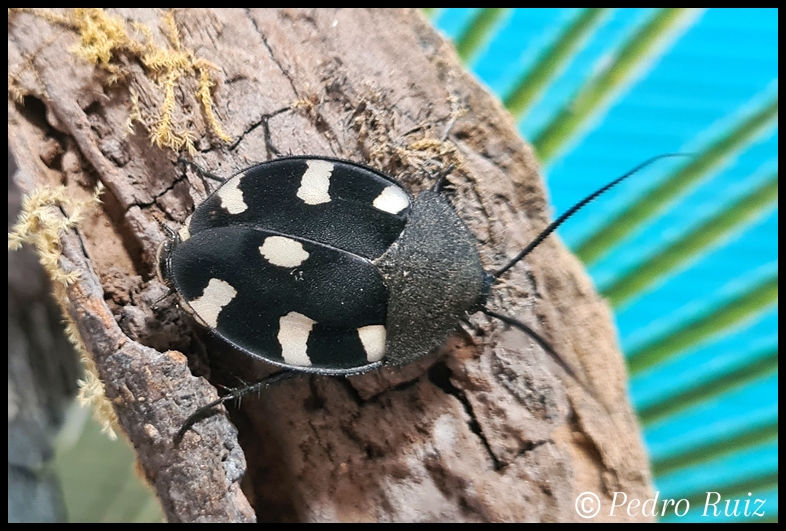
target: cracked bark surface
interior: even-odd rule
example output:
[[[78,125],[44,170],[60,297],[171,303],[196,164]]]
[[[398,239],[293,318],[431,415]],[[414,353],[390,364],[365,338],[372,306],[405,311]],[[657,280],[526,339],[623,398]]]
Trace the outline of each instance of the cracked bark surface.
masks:
[[[31,15],[18,13],[9,20],[9,72],[18,78],[25,105],[9,102],[9,142],[22,170],[19,186],[26,191],[42,185],[65,184],[71,193],[87,197],[96,180],[105,183],[104,203],[64,239],[63,266],[83,273],[70,290],[70,310],[95,361],[126,435],[136,447],[142,469],[171,521],[579,521],[574,500],[583,491],[594,491],[607,506],[616,490],[641,500],[652,494],[648,462],[627,396],[626,377],[607,305],[599,298],[578,261],[551,237],[495,287],[490,307],[524,321],[545,337],[576,371],[583,383],[571,380],[528,336],[476,313],[440,352],[407,367],[346,378],[298,376],[243,402],[230,419],[221,413],[197,424],[176,449],[171,438],[190,413],[218,396],[203,375],[230,386],[268,373],[269,367],[248,366],[205,338],[177,306],[154,275],[156,248],[167,237],[158,220],[176,229],[204,196],[206,183],[176,163],[176,153],[152,147],[139,126],[133,135],[123,129],[129,112],[129,93],[120,86],[104,87],[95,68],[68,54],[76,34]],[[548,224],[549,213],[532,150],[520,140],[510,116],[461,66],[453,50],[415,10],[188,10],[175,13],[183,44],[219,66],[214,111],[234,142],[223,146],[197,117],[192,126],[200,133],[194,161],[222,177],[270,156],[267,139],[282,153],[334,156],[368,163],[396,177],[415,193],[433,184],[433,177],[410,164],[413,141],[441,137],[459,106],[467,111],[452,124],[448,138],[465,161],[450,177],[452,203],[477,239],[485,269],[499,268]],[[137,63],[124,64],[137,77],[142,104],[162,98]],[[152,10],[117,10],[113,13],[158,29],[162,13]]]

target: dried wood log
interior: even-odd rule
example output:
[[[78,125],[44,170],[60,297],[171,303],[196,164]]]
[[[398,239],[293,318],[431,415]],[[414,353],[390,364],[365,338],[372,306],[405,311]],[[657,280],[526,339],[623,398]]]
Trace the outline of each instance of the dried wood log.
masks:
[[[597,295],[578,261],[553,236],[511,271],[492,296],[492,307],[531,325],[574,367],[582,383],[567,376],[530,337],[477,313],[437,354],[410,366],[347,378],[304,376],[288,380],[233,409],[232,422],[222,413],[198,423],[177,448],[172,437],[190,413],[218,396],[203,375],[230,385],[270,371],[228,357],[191,323],[155,276],[155,250],[166,237],[161,222],[177,229],[211,186],[176,162],[178,146],[195,162],[222,176],[271,157],[271,146],[283,153],[335,156],[366,163],[398,178],[415,193],[434,184],[434,170],[452,164],[450,200],[475,236],[486,269],[499,268],[548,224],[547,203],[532,151],[518,136],[512,118],[462,67],[451,46],[414,10],[187,10],[172,12],[127,9],[104,12],[9,12],[9,142],[25,177],[18,184],[25,192],[62,183],[71,196],[87,198],[98,181],[105,186],[101,205],[89,209],[77,227],[63,235],[60,268],[81,275],[67,290],[67,308],[92,358],[124,432],[137,450],[139,463],[170,521],[581,521],[573,506],[579,492],[595,491],[607,508],[615,491],[640,500],[652,494],[648,463],[627,395],[625,370],[607,304]],[[97,37],[85,28],[109,28]]]

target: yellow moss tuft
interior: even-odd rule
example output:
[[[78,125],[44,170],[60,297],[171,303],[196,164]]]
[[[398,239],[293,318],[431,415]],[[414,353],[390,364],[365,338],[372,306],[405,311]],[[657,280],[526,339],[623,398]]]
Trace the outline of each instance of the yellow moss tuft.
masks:
[[[43,9],[21,9],[13,11],[30,13],[54,24],[65,26],[78,34],[80,42],[70,49],[73,54],[95,65],[108,74],[108,84],[128,83],[133,80],[133,75],[122,60],[136,60],[144,67],[149,78],[161,88],[164,97],[159,109],[146,118],[142,114],[138,93],[130,85],[131,107],[126,125],[127,131],[133,131],[133,123],[140,123],[145,127],[153,144],[179,151],[195,152],[196,133],[187,127],[191,120],[176,121],[175,115],[178,105],[175,97],[176,89],[186,79],[193,79],[197,87],[192,92],[202,110],[205,120],[215,136],[225,142],[231,142],[231,137],[224,131],[214,113],[214,99],[211,90],[216,84],[210,73],[219,68],[205,59],[197,57],[193,51],[183,46],[173,11],[166,12],[163,17],[162,30],[170,45],[164,48],[155,43],[152,29],[136,21],[127,25],[123,19],[96,8],[72,10],[69,14],[62,16]],[[11,90],[11,82],[9,77],[9,93],[18,98]]]
[[[80,43],[71,49],[72,53],[99,67],[112,73],[118,72],[119,67],[111,62],[120,54],[127,52],[134,56],[144,52],[144,46],[130,37],[126,30],[124,21],[120,18],[109,15],[101,9],[93,8],[88,9],[80,8],[72,10],[72,25],[79,33]]]
[[[9,74],[8,79],[8,93],[11,99],[17,104],[22,104],[24,96],[25,95],[18,77],[12,74]]]
[[[360,96],[361,102],[356,108],[350,125],[356,130],[360,145],[368,146],[367,155],[370,165],[379,168],[395,168],[411,174],[438,175],[450,169],[462,169],[464,160],[455,143],[448,138],[454,122],[467,111],[455,97],[451,97],[451,113],[448,118],[448,123],[439,138],[435,136],[431,123],[422,123],[401,134],[393,135],[395,131],[399,130],[398,119],[386,94],[370,83],[366,83],[364,92]],[[307,98],[294,102],[292,108],[297,109],[306,116],[316,116],[320,99],[313,95]],[[399,171],[398,176],[405,175]]]
[[[68,298],[67,287],[79,279],[79,271],[67,271],[63,269],[60,260],[62,253],[61,237],[64,232],[77,226],[82,219],[86,209],[93,207],[101,201],[99,197],[104,189],[100,183],[96,188],[92,197],[87,200],[76,200],[68,196],[64,186],[40,188],[24,198],[22,204],[22,210],[15,225],[8,235],[8,250],[17,250],[24,244],[34,245],[42,265],[52,281],[54,299],[61,308],[64,319],[66,336],[78,352],[85,367],[85,380],[79,382],[80,387],[79,400],[92,406],[95,418],[102,424],[103,430],[112,438],[116,437],[112,426],[117,424],[117,419],[110,403],[105,396],[103,386],[99,379],[93,362],[83,343],[76,325],[68,311]]]

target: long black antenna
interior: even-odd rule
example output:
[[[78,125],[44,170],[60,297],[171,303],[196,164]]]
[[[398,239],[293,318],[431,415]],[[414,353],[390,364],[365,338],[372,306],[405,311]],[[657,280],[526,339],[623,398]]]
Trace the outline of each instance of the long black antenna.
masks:
[[[690,156],[690,154],[682,153],[668,153],[653,157],[642,163],[623,175],[586,197],[569,209],[553,222],[545,229],[528,245],[514,258],[510,262],[492,275],[496,280],[532,251],[563,223],[579,210],[598,197],[613,187],[632,175],[658,160],[665,158],[683,156]]]
[[[584,385],[578,377],[573,369],[556,351],[547,341],[530,327],[520,321],[502,314],[493,311],[485,307],[481,307],[480,311],[493,318],[498,319],[511,326],[520,330],[528,335],[539,344],[548,355],[571,377],[577,382],[584,387]],[[586,390],[592,394],[592,391],[585,387]]]

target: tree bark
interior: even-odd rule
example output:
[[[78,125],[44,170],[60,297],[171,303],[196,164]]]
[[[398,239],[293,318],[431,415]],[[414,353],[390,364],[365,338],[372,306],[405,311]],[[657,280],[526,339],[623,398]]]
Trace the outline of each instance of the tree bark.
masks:
[[[136,105],[144,118],[161,112],[164,90],[132,52],[119,52],[112,60],[123,71],[109,86],[107,72],[72,54],[79,31],[35,13],[9,14],[9,77],[23,102],[9,101],[9,143],[26,178],[17,183],[23,190],[63,183],[73,195],[86,197],[97,181],[106,185],[102,204],[63,238],[62,267],[82,274],[68,290],[69,312],[93,358],[124,432],[137,450],[139,462],[171,521],[582,521],[573,506],[578,494],[589,490],[599,496],[604,509],[594,518],[620,520],[607,514],[615,491],[643,500],[651,495],[650,475],[635,416],[628,401],[624,362],[617,348],[609,307],[596,293],[580,263],[552,236],[495,287],[490,307],[533,326],[576,369],[581,384],[565,374],[530,337],[479,314],[473,315],[440,352],[412,365],[344,379],[303,375],[249,398],[231,415],[237,430],[222,413],[199,422],[176,448],[171,439],[191,412],[217,397],[200,350],[209,351],[214,374],[229,371],[229,384],[265,373],[258,367],[240,369],[238,360],[215,361],[218,350],[188,320],[155,276],[155,250],[166,237],[161,222],[177,229],[212,184],[183,169],[172,149],[154,147],[142,124],[129,133],[126,124]],[[520,139],[510,115],[462,67],[451,46],[414,10],[199,10],[174,12],[181,46],[215,64],[212,110],[232,142],[219,141],[187,78],[177,85],[175,118],[196,133],[194,161],[222,177],[272,156],[271,145],[283,153],[333,156],[366,163],[396,177],[415,193],[434,185],[434,162],[459,162],[449,178],[451,203],[476,237],[485,269],[495,271],[548,224],[547,203],[531,148]],[[128,25],[133,21],[149,27],[158,46],[175,47],[158,10],[112,10]]]
[[[64,521],[65,515],[61,491],[51,465],[54,454],[54,440],[63,422],[65,411],[76,393],[80,369],[77,355],[65,336],[58,307],[52,299],[50,286],[44,270],[38,263],[34,251],[22,249],[13,253],[9,252],[8,273],[8,522],[49,522]],[[9,214],[8,225],[9,231],[20,211],[21,195],[10,177],[18,170],[9,150],[8,199]]]

